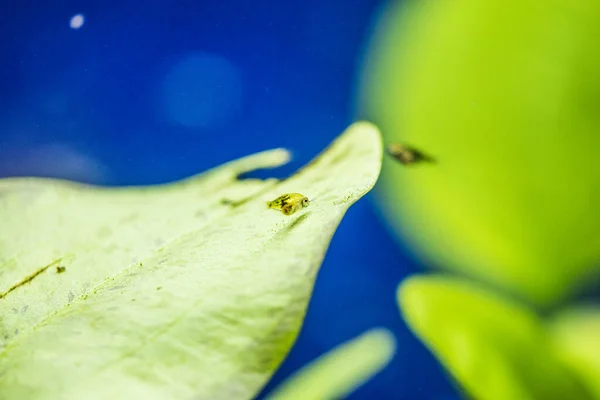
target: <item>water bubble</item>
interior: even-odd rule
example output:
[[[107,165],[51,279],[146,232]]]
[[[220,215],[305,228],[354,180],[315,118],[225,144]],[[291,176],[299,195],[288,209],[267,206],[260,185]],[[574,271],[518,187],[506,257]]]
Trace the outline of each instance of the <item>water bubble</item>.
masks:
[[[201,52],[188,54],[183,58],[169,71],[164,81],[165,109],[168,118],[173,122],[189,127],[197,128],[215,125],[232,116],[241,107],[242,91],[242,83],[239,69],[223,56]]]
[[[85,21],[84,15],[82,14],[75,14],[70,20],[70,27],[73,29],[78,29],[82,27]]]

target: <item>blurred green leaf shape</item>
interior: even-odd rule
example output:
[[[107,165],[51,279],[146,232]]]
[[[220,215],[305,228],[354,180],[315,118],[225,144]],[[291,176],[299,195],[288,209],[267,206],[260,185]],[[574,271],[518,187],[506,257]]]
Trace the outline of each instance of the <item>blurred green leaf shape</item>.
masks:
[[[348,207],[371,189],[379,176],[382,148],[379,131],[372,124],[357,121],[321,155],[289,179],[282,180],[237,179],[238,175],[252,170],[278,166],[288,161],[289,154],[282,148],[251,155],[181,182],[150,187],[103,188],[46,179],[0,179],[0,399],[190,399],[248,399],[260,390],[286,354],[299,332],[316,275],[331,238]],[[310,206],[290,216],[266,208],[266,201],[286,192],[300,192],[312,199]]]
[[[398,299],[403,316],[412,330],[428,347],[451,374],[472,397],[483,400],[528,399],[591,399],[590,395],[583,386],[552,350],[552,340],[545,326],[535,314],[523,306],[485,290],[481,287],[455,278],[432,275],[408,278],[399,286]]]
[[[537,0],[419,0],[389,2],[368,55],[362,100],[365,117],[380,126],[386,144],[398,143],[412,146],[436,160],[435,164],[423,163],[408,169],[389,156],[385,158],[379,185],[379,202],[390,225],[427,263],[487,280],[543,306],[557,305],[600,275],[600,218],[600,171],[597,160],[600,143],[600,113],[598,109],[600,94],[600,46],[600,0],[541,2]]]
[[[266,398],[270,400],[330,400],[344,398],[380,371],[389,363],[395,352],[395,340],[393,336],[387,329],[377,328],[366,332],[358,337],[340,345],[331,351],[321,356],[298,372]]]
[[[575,370],[594,392],[595,398],[600,399],[600,306],[585,306],[576,308],[561,312],[555,317],[550,325],[558,352],[565,363]]]

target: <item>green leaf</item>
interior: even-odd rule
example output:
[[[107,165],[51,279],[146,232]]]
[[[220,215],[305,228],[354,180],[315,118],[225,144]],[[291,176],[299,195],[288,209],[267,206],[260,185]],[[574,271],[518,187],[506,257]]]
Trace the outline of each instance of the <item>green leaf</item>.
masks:
[[[422,340],[467,392],[475,398],[483,400],[528,399],[590,399],[590,395],[567,367],[560,362],[554,351],[553,343],[542,321],[530,310],[523,305],[502,297],[475,284],[455,278],[434,275],[408,278],[399,286],[398,299],[403,316],[415,334]]]
[[[600,0],[559,0],[547,2],[536,0],[419,0],[390,3],[366,60],[362,101],[364,116],[381,127],[385,142],[410,145],[436,161],[407,167],[386,156],[376,197],[393,229],[419,253],[426,263],[480,277],[544,306],[557,304],[600,273],[600,212],[600,170],[597,159],[600,146],[600,73],[600,52],[597,39],[600,35]]]
[[[248,399],[258,392],[287,353],[300,328],[317,273],[333,233],[349,206],[370,190],[377,179],[381,163],[380,132],[370,123],[360,122],[353,125],[313,162],[287,180],[237,180],[239,174],[259,168],[274,167],[286,162],[289,154],[281,149],[248,156],[182,182],[150,187],[104,188],[44,179],[0,179],[0,399],[132,399]],[[298,192],[310,197],[311,205],[289,216],[268,208],[265,202],[287,192]]]
[[[324,400],[344,398],[380,371],[389,363],[395,352],[395,340],[392,334],[387,330],[379,328],[369,331],[339,346],[315,360],[298,372],[266,398],[270,400],[300,400],[315,399]]]
[[[555,317],[550,325],[558,352],[565,363],[578,373],[593,391],[596,399],[600,399],[600,306],[582,306],[561,312]]]

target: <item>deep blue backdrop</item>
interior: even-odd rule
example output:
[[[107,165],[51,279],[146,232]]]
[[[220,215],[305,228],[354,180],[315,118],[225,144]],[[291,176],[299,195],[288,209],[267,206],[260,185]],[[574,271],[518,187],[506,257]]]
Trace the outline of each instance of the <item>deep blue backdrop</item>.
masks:
[[[381,1],[334,0],[272,1],[240,0],[193,1],[189,0],[60,1],[23,0],[2,3],[0,15],[0,176],[30,175],[54,176],[110,185],[160,183],[184,177],[244,155],[274,147],[286,147],[294,151],[295,161],[278,173],[286,175],[316,155],[352,121],[352,97],[362,50]],[[351,396],[356,399],[450,399],[455,397],[440,367],[403,325],[395,303],[395,288],[402,278],[418,269],[382,226],[368,197],[351,208],[336,234],[324,262],[303,329],[295,347],[266,390],[270,389],[298,368],[338,344],[378,325],[392,329],[398,340],[398,353],[387,369]],[[78,29],[70,27],[70,18],[81,12],[84,24]]]

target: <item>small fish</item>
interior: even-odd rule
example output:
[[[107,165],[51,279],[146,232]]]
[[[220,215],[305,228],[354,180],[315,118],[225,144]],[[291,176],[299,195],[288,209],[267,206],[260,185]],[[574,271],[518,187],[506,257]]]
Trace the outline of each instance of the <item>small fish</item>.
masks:
[[[393,157],[400,162],[405,165],[411,165],[422,161],[429,162],[434,162],[434,160],[430,157],[418,150],[405,145],[399,144],[391,144],[387,146],[387,152]]]
[[[308,206],[310,203],[309,199],[305,196],[299,193],[289,193],[280,196],[272,201],[268,201],[267,204],[268,209],[272,209],[281,210],[283,214],[288,215],[292,214],[298,210]]]

